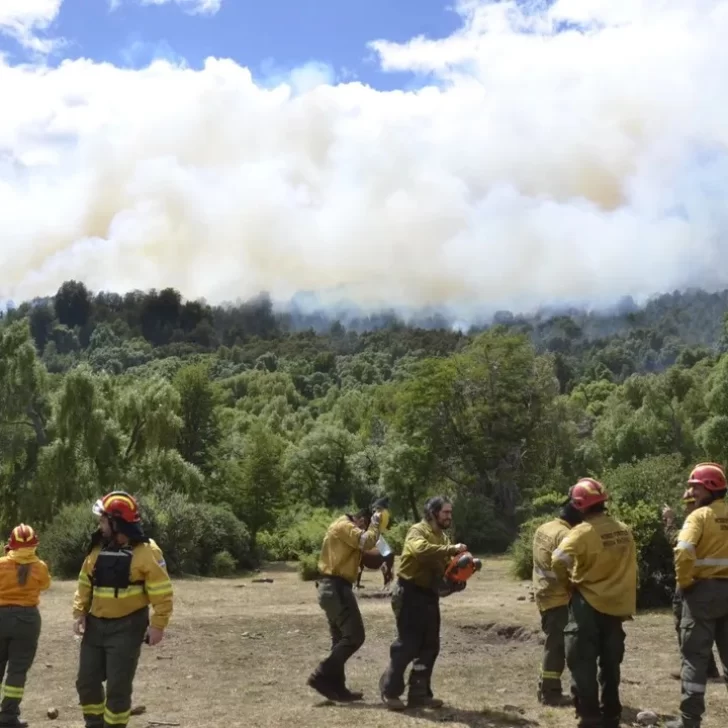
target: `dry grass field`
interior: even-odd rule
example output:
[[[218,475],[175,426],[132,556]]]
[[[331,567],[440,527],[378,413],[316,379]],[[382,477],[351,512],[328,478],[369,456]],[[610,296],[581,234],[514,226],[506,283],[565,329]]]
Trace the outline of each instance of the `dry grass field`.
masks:
[[[541,709],[535,696],[540,649],[537,609],[528,599],[527,584],[509,580],[505,559],[488,560],[465,592],[442,601],[443,629],[441,654],[435,669],[434,692],[447,701],[446,709],[398,714],[385,711],[377,695],[377,679],[385,666],[394,627],[389,600],[375,597],[381,589],[381,574],[374,572],[365,573],[360,601],[368,633],[366,644],[349,665],[349,685],[365,691],[365,702],[347,706],[328,705],[305,685],[306,677],[328,648],[328,636],[324,616],[316,604],[314,583],[302,583],[292,566],[274,565],[253,578],[272,578],[273,583],[255,583],[250,579],[176,581],[176,613],[163,645],[153,648],[145,647],[137,676],[134,705],[147,707],[143,715],[133,717],[130,726],[290,728],[332,727],[412,728],[441,723],[457,728],[537,726],[555,728],[576,726],[572,709]],[[44,724],[61,728],[82,727],[74,685],[78,646],[72,635],[70,611],[74,583],[57,581],[46,595],[42,605],[44,624],[39,653],[29,678],[23,712],[33,727]],[[668,676],[678,661],[672,622],[667,613],[642,615],[627,625],[628,639],[623,675],[624,725],[630,725],[637,710],[650,709],[661,715],[674,714],[679,698],[679,684]],[[709,685],[708,714],[703,728],[724,728],[728,723],[728,694],[722,685]],[[58,708],[61,716],[51,724],[45,713],[50,706]]]

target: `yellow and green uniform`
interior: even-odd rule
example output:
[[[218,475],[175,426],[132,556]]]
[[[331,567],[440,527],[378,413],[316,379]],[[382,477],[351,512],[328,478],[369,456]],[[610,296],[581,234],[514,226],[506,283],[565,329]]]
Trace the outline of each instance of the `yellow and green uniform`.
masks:
[[[357,578],[362,552],[374,547],[381,532],[376,518],[366,531],[358,527],[351,516],[343,515],[334,521],[327,530],[322,545],[318,566],[321,577],[318,584],[318,601],[327,618],[331,639],[330,655],[318,665],[311,679],[324,682],[339,696],[347,692],[345,667],[348,660],[358,651],[365,641],[365,630],[358,603],[352,587]]]
[[[424,520],[413,525],[408,532],[404,543],[397,574],[400,579],[425,589],[436,589],[444,574],[453,556],[457,553],[446,534],[441,531],[435,531],[430,523]]]
[[[681,715],[684,728],[698,728],[705,710],[705,694],[714,640],[721,655],[728,654],[728,633],[724,630],[728,620],[728,506],[722,498],[697,509],[688,515],[678,535],[675,550],[675,568],[677,587],[682,591],[683,601],[680,625],[682,661],[681,679],[682,683]]]
[[[356,581],[358,573],[362,552],[373,548],[376,544],[379,537],[379,526],[372,524],[367,530],[363,530],[358,527],[350,516],[344,515],[335,520],[328,528],[323,541],[318,564],[318,570],[322,576],[339,577],[352,584]]]
[[[90,728],[125,728],[130,717],[133,681],[148,625],[162,630],[167,627],[173,610],[173,589],[162,552],[153,540],[125,548],[94,546],[85,560],[80,572],[73,607],[74,618],[86,615],[86,625],[81,646],[77,688],[86,726]],[[106,690],[102,683],[106,677]]]
[[[676,587],[673,594],[672,607],[673,616],[678,645],[681,654],[682,652],[682,632],[681,625],[683,606],[683,593],[676,581]],[[675,525],[665,526],[665,535],[668,541],[674,549],[677,546],[679,533],[681,526]],[[715,657],[712,650],[708,668],[708,678],[713,679],[720,679],[720,674]],[[680,679],[681,675],[681,671],[672,672],[673,677]]]
[[[41,630],[41,616],[38,608],[41,593],[50,587],[51,579],[47,565],[37,557],[35,548],[23,548],[9,551],[0,561],[0,675],[3,679],[0,707],[0,725],[19,725],[20,705],[23,698],[27,674],[34,661]]]
[[[413,666],[409,676],[408,701],[410,707],[425,703],[433,698],[431,683],[432,672],[440,649],[440,625],[439,588],[448,565],[457,551],[446,534],[424,520],[410,527],[405,539],[397,573],[398,578],[392,593],[392,606],[396,618],[397,636],[390,648],[390,664],[380,679],[380,693],[385,700],[399,698],[405,690],[404,673],[411,662]]]
[[[618,728],[622,710],[619,693],[625,637],[622,621],[632,618],[636,610],[637,574],[636,546],[630,528],[603,512],[594,516],[572,529],[555,550],[552,559],[552,569],[563,586],[571,585],[573,592],[569,607],[569,621],[564,631],[567,664],[571,673],[572,691],[581,727]]]
[[[566,665],[564,630],[568,622],[568,606],[570,595],[568,587],[558,580],[552,568],[552,554],[570,532],[572,526],[564,519],[556,518],[540,526],[535,532],[533,542],[533,569],[532,576],[536,603],[540,613],[542,629],[546,637],[541,661],[538,692],[539,701],[552,702],[562,695],[561,677]]]

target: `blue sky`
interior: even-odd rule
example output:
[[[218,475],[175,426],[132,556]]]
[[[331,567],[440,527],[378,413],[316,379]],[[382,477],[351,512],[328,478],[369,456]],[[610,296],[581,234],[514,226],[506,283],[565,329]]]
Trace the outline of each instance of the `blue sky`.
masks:
[[[401,88],[412,84],[409,74],[381,72],[367,45],[368,41],[380,39],[402,42],[420,34],[433,38],[447,37],[460,25],[460,19],[450,8],[451,0],[268,0],[264,2],[249,0],[223,0],[221,10],[213,16],[190,15],[173,2],[162,5],[142,5],[135,0],[123,0],[117,9],[110,11],[108,0],[64,0],[59,16],[50,30],[50,34],[63,36],[69,43],[48,61],[55,65],[65,58],[85,57],[122,66],[142,67],[156,56],[184,57],[192,67],[199,67],[207,56],[229,57],[250,68],[256,79],[314,61],[327,63],[347,78],[351,72],[361,81],[381,89]],[[0,51],[8,52],[11,63],[26,60],[23,49],[11,39],[0,36]]]

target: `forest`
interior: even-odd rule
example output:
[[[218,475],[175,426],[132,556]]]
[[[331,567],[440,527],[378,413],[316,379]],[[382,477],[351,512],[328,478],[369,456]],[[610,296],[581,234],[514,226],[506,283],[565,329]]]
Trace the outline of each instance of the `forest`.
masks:
[[[81,281],[66,281],[53,297],[9,306],[0,319],[0,532],[26,521],[41,531],[42,551],[57,577],[75,577],[95,522],[89,506],[101,493],[124,488],[140,498],[148,531],[163,547],[172,574],[226,576],[255,567],[262,560],[296,560],[303,578],[312,578],[323,532],[334,515],[368,503],[382,492],[391,497],[395,523],[386,536],[396,549],[427,495],[443,492],[454,498],[454,537],[479,553],[512,553],[514,577],[530,578],[530,541],[534,526],[553,515],[572,482],[586,474],[603,480],[611,494],[610,509],[632,527],[640,547],[640,606],[665,604],[673,584],[671,552],[659,516],[665,503],[678,508],[687,472],[696,460],[728,461],[728,292],[686,291],[657,296],[641,308],[627,298],[610,311],[546,310],[525,316],[505,311],[463,333],[439,315],[403,320],[394,313],[341,317],[276,310],[267,296],[223,307],[186,299],[175,289],[119,294],[89,291]]]

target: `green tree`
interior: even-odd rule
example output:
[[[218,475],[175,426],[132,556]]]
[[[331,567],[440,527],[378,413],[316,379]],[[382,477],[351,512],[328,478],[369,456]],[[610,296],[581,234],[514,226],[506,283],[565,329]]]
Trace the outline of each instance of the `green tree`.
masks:
[[[212,460],[213,450],[220,442],[220,432],[215,405],[215,394],[210,378],[209,367],[203,364],[195,364],[180,369],[174,379],[174,384],[180,396],[180,414],[182,422],[178,437],[177,448],[183,457],[209,476],[213,465]]]
[[[248,525],[254,551],[257,546],[257,537],[260,532],[274,525],[279,511],[285,503],[284,477],[282,462],[285,446],[284,441],[257,422],[248,431],[242,441],[238,443],[237,453],[229,452],[226,458],[220,462],[220,470],[215,480],[216,488],[211,497],[215,502],[224,502],[231,505],[235,514]]]

